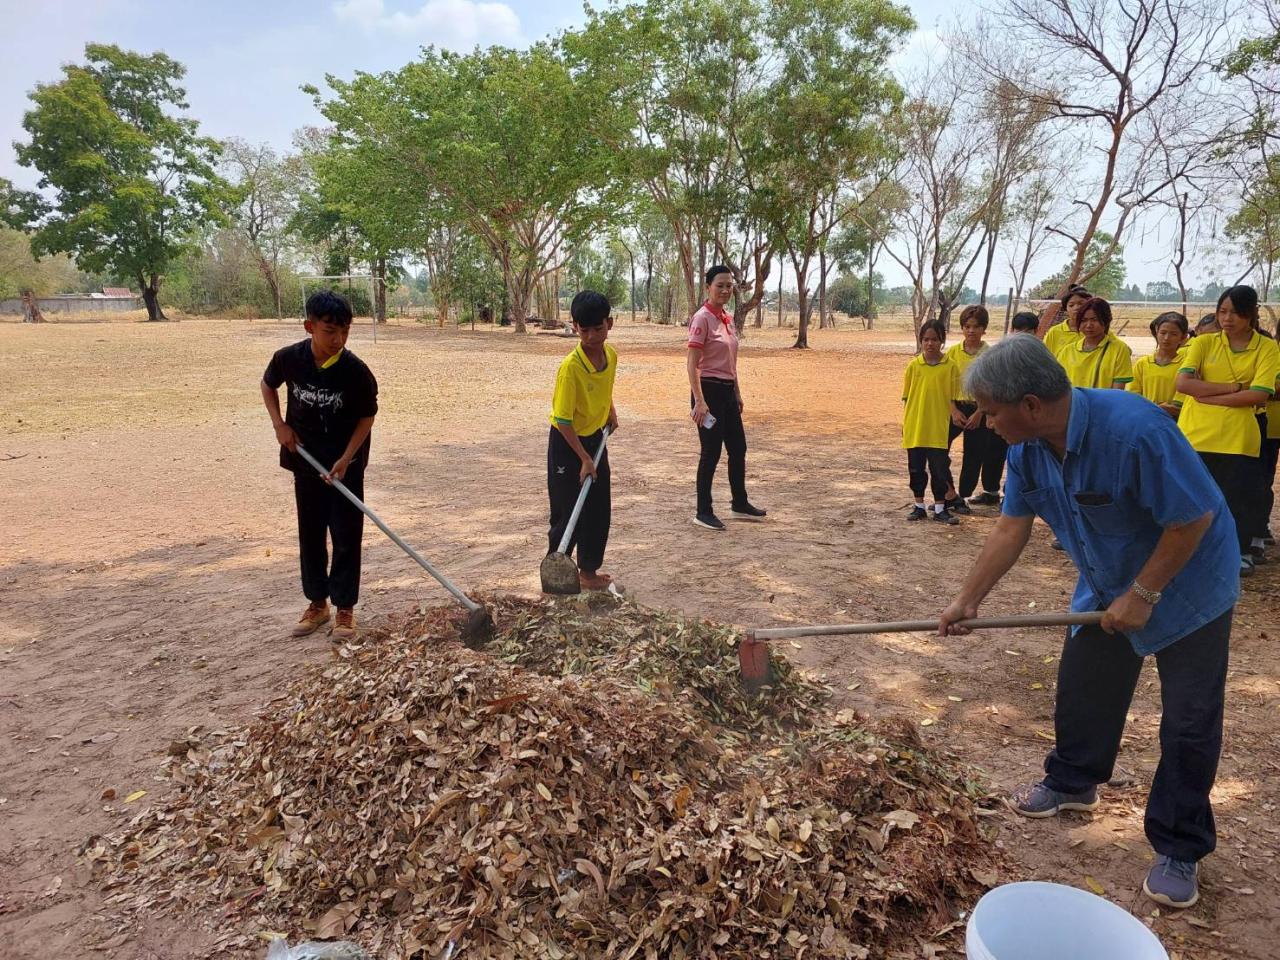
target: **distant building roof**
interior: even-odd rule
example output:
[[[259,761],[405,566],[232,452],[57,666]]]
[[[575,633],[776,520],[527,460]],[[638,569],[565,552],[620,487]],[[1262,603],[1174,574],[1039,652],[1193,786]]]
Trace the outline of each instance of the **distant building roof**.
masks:
[[[118,287],[103,287],[102,292],[104,296],[118,298],[133,298],[134,294],[128,288]]]

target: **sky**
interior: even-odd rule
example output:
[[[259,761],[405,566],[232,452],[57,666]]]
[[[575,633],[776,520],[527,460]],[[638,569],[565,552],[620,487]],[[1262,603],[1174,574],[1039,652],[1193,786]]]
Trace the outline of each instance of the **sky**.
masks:
[[[415,58],[423,45],[462,50],[493,44],[519,46],[584,22],[583,0],[192,0],[0,0],[0,22],[5,24],[7,56],[0,58],[0,175],[26,188],[35,185],[35,172],[17,165],[11,143],[23,138],[22,117],[29,104],[27,93],[38,83],[58,80],[62,64],[80,59],[86,42],[106,42],[142,52],[162,51],[185,65],[190,115],[199,120],[202,133],[218,138],[237,137],[288,149],[294,129],[324,122],[301,85],[314,84],[323,89],[325,74],[348,78],[356,71],[373,72],[394,69]],[[910,0],[919,28],[894,63],[904,69],[936,52],[936,34],[956,17],[978,11],[975,0]],[[1148,227],[1148,236],[1135,236],[1125,248],[1129,282],[1140,283],[1167,278],[1165,245],[1157,227]],[[1052,272],[1065,258],[1065,250],[1049,252],[1032,270],[1037,276]],[[884,256],[882,270],[889,285],[905,283],[905,274]],[[1007,277],[997,269],[994,286],[1007,285]]]

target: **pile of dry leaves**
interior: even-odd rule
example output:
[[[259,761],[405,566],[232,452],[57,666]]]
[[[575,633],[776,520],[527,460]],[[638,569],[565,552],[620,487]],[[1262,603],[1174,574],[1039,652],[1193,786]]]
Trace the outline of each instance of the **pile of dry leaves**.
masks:
[[[914,953],[953,922],[957,906],[993,880],[997,858],[981,832],[965,780],[910,738],[875,735],[849,713],[831,717],[819,709],[826,692],[788,671],[773,694],[753,702],[738,692],[730,631],[621,604],[595,610],[576,602],[502,602],[497,613],[502,633],[490,652],[474,653],[460,646],[443,614],[410,617],[301,677],[245,730],[174,746],[172,797],[86,849],[117,908],[181,908],[206,915],[216,906],[224,925],[358,939],[380,958],[506,957],[870,957],[907,943]]]

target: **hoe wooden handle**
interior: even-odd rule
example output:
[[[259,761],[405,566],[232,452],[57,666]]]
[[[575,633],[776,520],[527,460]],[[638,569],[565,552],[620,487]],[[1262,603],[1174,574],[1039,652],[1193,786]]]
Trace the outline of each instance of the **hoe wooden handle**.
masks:
[[[758,629],[750,632],[750,636],[759,641],[810,636],[924,632],[935,632],[939,629],[940,620],[927,620],[850,624],[814,625],[780,628]],[[973,630],[1006,628],[1099,625],[1104,615],[1101,611],[1084,613],[1029,614],[1016,616],[976,618],[957,622],[957,625]]]

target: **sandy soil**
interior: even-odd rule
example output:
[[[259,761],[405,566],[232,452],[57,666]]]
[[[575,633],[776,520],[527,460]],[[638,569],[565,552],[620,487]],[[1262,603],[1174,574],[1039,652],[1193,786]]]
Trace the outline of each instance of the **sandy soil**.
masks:
[[[0,325],[0,510],[5,526],[0,568],[0,940],[4,958],[172,958],[217,955],[216,936],[235,924],[215,916],[205,925],[164,918],[122,928],[76,858],[78,847],[166,791],[155,773],[169,743],[197,724],[216,729],[243,723],[302,663],[329,656],[325,638],[285,639],[300,609],[289,476],[276,467],[273,438],[256,386],[271,351],[301,336],[296,322],[191,321],[161,326],[137,323]],[[898,332],[813,331],[811,351],[791,351],[786,330],[751,331],[742,357],[752,499],[771,510],[767,524],[733,524],[727,534],[697,532],[691,522],[696,445],[687,410],[681,330],[622,323],[613,334],[624,364],[616,395],[623,428],[612,445],[615,502],[608,566],[641,602],[746,625],[926,617],[941,609],[975,554],[994,514],[966,518],[959,528],[904,524],[905,468],[897,440],[899,378],[910,348]],[[351,346],[373,366],[383,388],[366,497],[390,524],[468,587],[533,594],[545,535],[545,417],[554,366],[572,342],[550,335],[456,331],[392,324],[371,344],[367,325],[354,332]],[[1261,568],[1237,612],[1223,761],[1215,794],[1222,842],[1203,868],[1205,899],[1192,911],[1161,917],[1137,891],[1150,856],[1140,828],[1144,794],[1157,757],[1158,687],[1153,669],[1143,675],[1121,758],[1129,783],[1109,789],[1100,812],[1042,824],[1004,817],[1001,842],[1036,876],[1097,889],[1150,921],[1174,955],[1186,958],[1271,958],[1280,929],[1275,731],[1280,673],[1271,649],[1280,597],[1280,565]],[[942,641],[917,634],[784,643],[783,651],[829,679],[845,705],[921,721],[921,735],[980,765],[1003,788],[1036,777],[1050,737],[1058,631],[1022,631]],[[444,595],[370,526],[360,616],[366,620]],[[991,612],[1064,609],[1075,573],[1038,535],[1018,569],[987,605]]]

